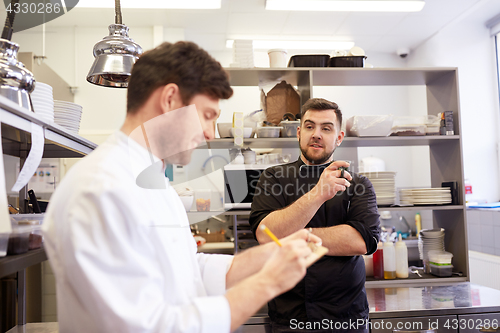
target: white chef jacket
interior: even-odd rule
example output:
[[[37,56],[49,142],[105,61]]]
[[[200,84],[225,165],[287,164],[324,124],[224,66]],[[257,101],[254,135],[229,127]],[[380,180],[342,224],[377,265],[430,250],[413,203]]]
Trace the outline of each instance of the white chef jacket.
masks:
[[[143,189],[136,185],[136,177],[130,165],[151,166],[151,160],[147,150],[135,142],[130,142],[123,132],[118,131],[89,155],[81,160],[70,170],[53,195],[43,225],[46,250],[56,277],[59,332],[135,332],[230,332],[230,309],[225,294],[225,276],[232,262],[233,256],[198,254],[196,244],[190,232],[189,223],[181,200],[165,178],[167,188],[163,190]],[[159,167],[155,171],[163,174],[163,169]]]

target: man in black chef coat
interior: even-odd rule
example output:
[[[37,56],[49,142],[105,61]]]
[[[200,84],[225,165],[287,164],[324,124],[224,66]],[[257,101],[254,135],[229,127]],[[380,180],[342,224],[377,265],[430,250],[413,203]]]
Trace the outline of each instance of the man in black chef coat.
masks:
[[[306,277],[291,290],[272,300],[269,304],[269,312],[274,332],[297,332],[303,329],[308,332],[357,331],[367,331],[363,323],[368,317],[369,310],[365,289],[365,266],[361,255],[375,253],[380,233],[380,224],[375,194],[372,184],[367,178],[341,169],[350,165],[346,162],[333,160],[334,149],[341,144],[345,133],[341,131],[342,115],[337,104],[323,99],[315,98],[307,101],[302,108],[300,126],[297,131],[301,155],[297,161],[269,168],[262,174],[255,190],[250,217],[253,232],[260,243],[270,242],[269,237],[257,227],[263,222],[279,239],[301,229],[307,228],[323,240],[323,245],[329,249],[328,254],[308,269]]]

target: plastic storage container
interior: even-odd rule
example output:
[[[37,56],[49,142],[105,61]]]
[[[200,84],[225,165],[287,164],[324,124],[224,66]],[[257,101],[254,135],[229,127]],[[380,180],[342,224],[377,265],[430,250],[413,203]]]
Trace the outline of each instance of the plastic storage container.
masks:
[[[447,277],[452,276],[453,265],[441,265],[443,266],[438,265],[430,264],[430,273],[437,276],[442,277]]]
[[[44,216],[43,214],[17,214],[13,215],[10,215],[12,228],[12,233],[8,234],[0,234],[0,257],[13,254],[21,254],[34,249],[40,248],[43,243],[43,238],[41,228]]]
[[[354,116],[348,119],[346,123],[346,130],[348,136],[362,137],[367,137],[371,136],[376,137],[384,137],[390,135],[393,124],[393,115],[379,115],[377,116]]]
[[[365,59],[368,57],[364,56],[344,56],[342,57],[334,57],[330,58],[328,65],[328,67],[364,67]]]
[[[281,131],[281,136],[284,137],[297,137],[297,129],[300,124],[300,121],[283,121],[278,124],[284,128]]]
[[[280,133],[280,130],[284,127],[278,126],[265,126],[263,127],[258,127],[257,130],[257,137],[260,138],[275,138],[279,137]]]
[[[452,262],[453,254],[449,252],[444,251],[440,251],[432,250],[428,252],[428,256],[430,264],[439,265],[451,265]]]
[[[205,212],[210,211],[211,203],[211,190],[196,190],[195,193],[195,198],[197,211]]]
[[[402,116],[400,117],[395,117],[394,120],[391,136],[422,136],[426,135],[426,126],[427,116]]]
[[[12,225],[12,232],[9,237],[8,243],[7,254],[10,255],[22,254],[28,252],[30,243],[30,236],[33,230],[31,226],[26,226]]]
[[[295,55],[290,58],[288,65],[288,67],[328,67],[328,64],[330,57],[329,55]]]

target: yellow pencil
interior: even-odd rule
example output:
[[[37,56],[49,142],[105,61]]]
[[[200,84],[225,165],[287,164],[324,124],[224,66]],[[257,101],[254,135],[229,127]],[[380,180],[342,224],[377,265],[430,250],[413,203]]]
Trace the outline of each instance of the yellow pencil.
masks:
[[[260,229],[266,233],[276,244],[281,247],[282,246],[278,239],[264,224],[260,225]]]

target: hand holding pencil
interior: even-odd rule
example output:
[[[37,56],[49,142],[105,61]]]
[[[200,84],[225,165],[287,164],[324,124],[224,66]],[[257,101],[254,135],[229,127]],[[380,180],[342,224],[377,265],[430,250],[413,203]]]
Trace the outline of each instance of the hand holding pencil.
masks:
[[[306,266],[307,268],[328,252],[328,249],[320,245],[323,244],[322,243],[320,238],[312,234],[312,230],[310,227],[307,231],[307,236],[306,240],[307,242],[307,246],[311,249],[312,253],[306,257]],[[263,224],[258,227],[269,236],[278,246],[282,247],[282,245],[278,238]],[[297,236],[303,239],[303,232],[302,230],[285,238],[286,239],[292,236]]]

